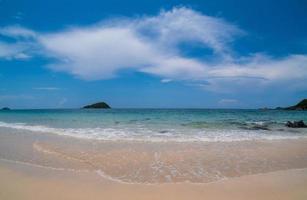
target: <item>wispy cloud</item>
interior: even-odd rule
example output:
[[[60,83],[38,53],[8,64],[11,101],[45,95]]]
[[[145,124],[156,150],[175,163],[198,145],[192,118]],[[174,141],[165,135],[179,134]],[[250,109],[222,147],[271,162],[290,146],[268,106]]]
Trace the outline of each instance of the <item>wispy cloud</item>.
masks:
[[[179,44],[186,42],[194,42],[199,43],[205,48],[213,49],[216,55],[220,57],[225,57],[230,50],[228,43],[232,41],[234,36],[244,33],[234,25],[228,23],[221,19],[204,15],[196,11],[182,7],[167,11],[163,11],[158,15],[153,17],[149,16],[133,19],[115,19],[102,22],[95,26],[87,27],[75,28],[60,32],[41,35],[39,40],[48,55],[58,58],[59,62],[48,65],[55,70],[66,71],[84,79],[102,79],[114,77],[120,70],[129,68],[147,73],[159,75],[168,78],[184,79],[203,78],[206,70],[206,64],[194,59],[184,57],[180,55],[180,51]]]
[[[1,54],[1,46],[9,44],[0,43],[0,57],[8,57],[17,59],[21,55],[28,56],[32,54],[50,57],[56,60],[48,65],[50,69],[69,73],[82,79],[88,80],[109,79],[117,76],[121,70],[128,69],[146,73],[161,77],[163,83],[169,80],[184,81],[192,85],[200,85],[203,89],[212,91],[227,92],[244,89],[270,87],[276,85],[290,87],[302,87],[306,89],[307,76],[307,55],[289,55],[285,57],[276,58],[260,53],[253,54],[248,56],[241,56],[231,48],[231,43],[235,42],[237,38],[247,34],[237,26],[220,18],[208,16],[192,9],[184,7],[177,7],[167,11],[161,11],[157,16],[145,16],[136,18],[110,19],[92,26],[78,27],[47,33],[40,33],[17,26],[8,27],[0,29],[0,34],[16,38],[18,42],[9,48],[2,48]],[[213,54],[210,60],[200,59],[193,57],[184,56],[180,47],[182,43],[197,44],[204,48],[212,50]],[[34,49],[39,47],[40,51],[30,51],[26,48],[17,47],[21,44],[31,44]]]
[[[24,14],[21,12],[17,12],[13,17],[17,20],[19,20],[23,19]]]
[[[31,56],[27,54],[28,47],[29,46],[23,43],[12,43],[14,44],[2,42],[0,40],[0,59],[3,58],[7,60],[17,59],[18,60],[22,60],[29,59]]]
[[[162,78],[161,83],[167,83],[172,82],[172,79],[163,79]]]
[[[37,87],[32,89],[39,90],[45,90],[49,91],[60,90],[60,88],[54,87]]]
[[[218,103],[223,105],[226,104],[233,104],[238,103],[238,100],[236,99],[221,99]]]
[[[65,98],[61,98],[58,102],[58,106],[60,107],[64,105],[66,102],[67,104],[68,99],[64,97]]]
[[[15,42],[8,42],[0,41],[0,59],[3,58],[7,60],[24,60],[28,59],[32,57],[31,55],[36,46],[38,45],[36,39],[37,39],[37,35],[34,31],[15,25],[17,26],[12,26],[4,27],[0,28],[0,36],[4,36],[8,37],[13,38],[17,41]]]
[[[15,26],[9,26],[0,28],[0,35],[2,35],[17,38],[35,38],[37,36],[36,32],[33,31],[17,25],[13,25]]]

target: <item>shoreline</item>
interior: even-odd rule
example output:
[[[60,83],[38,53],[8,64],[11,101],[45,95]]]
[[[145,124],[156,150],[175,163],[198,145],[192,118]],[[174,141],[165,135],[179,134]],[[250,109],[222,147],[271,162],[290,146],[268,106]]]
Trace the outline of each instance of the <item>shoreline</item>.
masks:
[[[303,130],[300,128],[293,128],[285,127],[285,129],[279,130],[285,133],[295,133],[299,135],[274,135],[266,134],[266,131],[275,131],[277,130],[255,129],[237,129],[239,130],[232,129],[228,130],[224,129],[218,130],[218,129],[213,131],[218,132],[229,132],[238,131],[238,133],[241,131],[245,131],[250,134],[256,134],[253,131],[257,130],[259,135],[256,137],[236,137],[232,138],[208,137],[200,137],[194,138],[196,137],[188,138],[190,137],[180,138],[143,138],[129,137],[131,138],[121,137],[106,137],[98,137],[94,134],[84,135],[84,131],[87,132],[92,130],[82,129],[83,128],[77,129],[68,129],[69,131],[66,131],[65,128],[54,128],[46,126],[36,125],[28,125],[24,123],[9,123],[0,121],[0,131],[13,130],[17,133],[27,133],[39,135],[53,135],[56,137],[61,137],[67,139],[88,141],[89,142],[96,142],[125,143],[179,143],[192,143],[196,144],[215,143],[225,143],[240,142],[263,141],[296,140],[300,139],[307,140],[307,135],[303,133],[305,132],[299,133]],[[251,124],[257,124],[257,122],[251,122]],[[81,129],[82,134],[78,134]],[[77,132],[69,132],[73,130]]]
[[[153,200],[158,199],[164,200],[169,199],[196,199],[194,200],[207,198],[215,200],[234,199],[238,200],[249,199],[259,199],[268,200],[277,199],[281,200],[292,199],[306,199],[307,195],[306,187],[307,185],[307,169],[293,169],[232,178],[209,183],[169,183],[156,185],[136,184],[124,184],[110,181],[110,180],[99,178],[91,172],[83,172],[79,173],[64,171],[56,171],[45,169],[39,169],[32,166],[21,166],[18,164],[5,164],[0,161],[0,179],[6,181],[0,181],[0,198],[10,200],[17,200],[44,199],[48,200],[57,199],[83,199],[92,199],[94,200],[103,198],[112,199],[125,199],[129,200],[144,199],[149,199]]]
[[[41,199],[52,200],[57,199],[61,200],[110,199],[119,200],[123,199],[128,200],[186,200],[191,199],[195,200],[207,198],[214,200],[243,200],[247,199],[280,200],[302,200],[307,198],[307,139],[269,140],[261,140],[229,142],[220,142],[178,143],[174,142],[162,143],[124,142],[85,140],[52,134],[41,134],[14,130],[14,132],[1,132],[0,137],[0,199],[15,200],[26,200]]]
[[[0,157],[1,159],[27,163],[48,168],[67,169],[82,171],[94,171],[99,172],[101,176],[108,177],[119,182],[147,184],[164,183],[174,182],[175,183],[184,182],[201,183],[212,182],[223,179],[290,169],[307,168],[307,139],[271,140],[238,141],[234,142],[214,142],[182,143],[170,142],[166,143],[120,142],[92,140],[85,140],[51,134],[42,134],[21,131],[12,133],[1,132],[0,136]]]
[[[182,182],[162,183],[136,183],[131,182],[131,183],[121,181],[108,176],[100,173],[98,172],[100,171],[81,170],[70,169],[64,168],[56,168],[29,163],[25,162],[10,160],[0,158],[0,168],[13,171],[17,173],[21,172],[23,168],[32,168],[32,170],[38,169],[39,170],[44,170],[49,171],[52,173],[70,173],[74,174],[78,176],[78,174],[92,174],[97,177],[103,181],[109,182],[112,183],[126,185],[132,185],[139,186],[137,185],[153,186],[176,185],[188,184],[189,185],[206,185],[215,184],[221,182],[229,181],[234,180],[250,177],[264,176],[277,173],[283,173],[289,171],[296,173],[294,172],[306,172],[307,174],[307,167],[305,168],[296,168],[284,170],[279,170],[261,173],[252,174],[233,177],[226,177],[226,178],[210,182],[206,182],[202,183],[186,181]],[[12,168],[16,168],[20,170],[11,170],[13,169],[7,166],[13,166],[15,165],[16,166]],[[26,173],[23,175],[27,175]]]

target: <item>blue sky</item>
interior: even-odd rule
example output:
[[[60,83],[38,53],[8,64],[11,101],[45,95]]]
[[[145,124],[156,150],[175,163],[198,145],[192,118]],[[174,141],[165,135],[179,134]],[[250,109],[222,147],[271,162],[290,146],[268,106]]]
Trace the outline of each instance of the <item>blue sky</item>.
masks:
[[[7,106],[15,108],[76,108],[88,103],[102,100],[108,102],[112,107],[191,108],[250,108],[284,106],[293,104],[307,96],[307,2],[302,0],[274,1],[263,0],[251,1],[207,0],[173,1],[92,1],[60,0],[48,1],[0,0],[0,107]]]

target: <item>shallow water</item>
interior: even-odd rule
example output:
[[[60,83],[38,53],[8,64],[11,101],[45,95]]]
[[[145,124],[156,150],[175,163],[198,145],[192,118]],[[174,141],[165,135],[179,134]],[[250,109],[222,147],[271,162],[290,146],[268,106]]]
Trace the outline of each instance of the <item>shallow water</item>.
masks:
[[[51,133],[82,138],[118,141],[175,141],[179,142],[192,141],[233,141],[263,139],[286,139],[307,137],[307,129],[291,129],[284,126],[285,122],[289,120],[303,120],[307,121],[307,113],[302,111],[262,110],[217,109],[121,109],[99,110],[63,109],[61,110],[22,110],[0,111],[0,128],[9,128],[13,130],[25,130],[35,132],[40,132]]]

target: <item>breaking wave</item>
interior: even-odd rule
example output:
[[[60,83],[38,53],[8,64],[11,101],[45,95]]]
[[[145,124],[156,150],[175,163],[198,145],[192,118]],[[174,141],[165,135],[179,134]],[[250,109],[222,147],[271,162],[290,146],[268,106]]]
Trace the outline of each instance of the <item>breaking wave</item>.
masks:
[[[248,126],[240,127],[240,126],[236,129],[215,129],[203,128],[199,129],[187,128],[175,128],[168,130],[155,130],[144,127],[110,127],[104,128],[100,127],[92,128],[57,128],[40,125],[31,125],[24,123],[14,123],[0,122],[0,127],[41,133],[48,133],[84,139],[91,139],[111,141],[132,141],[155,142],[228,142],[235,141],[256,140],[258,139],[263,140],[286,139],[295,139],[303,137],[306,137],[305,134],[286,131],[280,129],[272,131],[265,123],[254,123]]]

